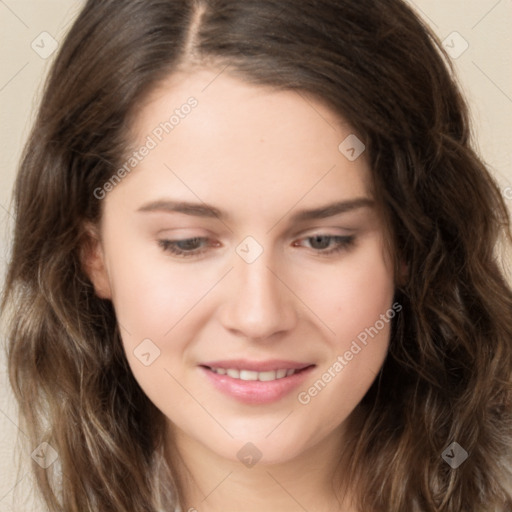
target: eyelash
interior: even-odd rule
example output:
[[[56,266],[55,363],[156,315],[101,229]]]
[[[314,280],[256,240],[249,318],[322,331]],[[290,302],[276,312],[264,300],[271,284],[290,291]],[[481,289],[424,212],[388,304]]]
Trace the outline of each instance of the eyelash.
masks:
[[[179,248],[179,244],[182,244],[192,242],[203,242],[209,240],[204,237],[194,237],[190,238],[177,240],[168,240],[166,239],[157,241],[159,245],[165,252],[169,252],[175,256],[186,258],[197,257],[203,254],[208,248],[186,250]],[[313,249],[318,255],[325,256],[342,252],[352,247],[355,241],[355,236],[353,235],[347,236],[318,234],[300,239],[303,240],[309,240],[322,238],[337,241],[337,245],[333,249],[325,250]],[[220,243],[217,243],[208,245],[211,247],[218,247]],[[297,246],[295,241],[293,246]]]

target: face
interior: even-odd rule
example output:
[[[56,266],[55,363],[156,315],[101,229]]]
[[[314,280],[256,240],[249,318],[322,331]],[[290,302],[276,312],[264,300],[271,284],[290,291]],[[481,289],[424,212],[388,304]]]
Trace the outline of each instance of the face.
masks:
[[[106,186],[98,246],[90,257],[88,269],[98,295],[112,299],[130,368],[150,400],[161,410],[179,439],[192,441],[222,457],[236,461],[239,450],[249,441],[262,453],[262,463],[288,461],[339,432],[376,377],[387,352],[393,307],[394,281],[390,259],[385,251],[383,226],[369,193],[370,173],[364,153],[356,159],[342,142],[354,132],[326,106],[302,94],[255,87],[223,73],[203,71],[173,76],[143,104],[133,130],[134,147],[140,149],[119,184]]]

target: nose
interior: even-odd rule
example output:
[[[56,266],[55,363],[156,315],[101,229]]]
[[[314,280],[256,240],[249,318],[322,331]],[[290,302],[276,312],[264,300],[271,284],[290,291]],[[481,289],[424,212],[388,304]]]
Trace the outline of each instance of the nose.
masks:
[[[276,335],[284,333],[293,329],[297,322],[298,316],[293,293],[287,288],[278,272],[272,268],[270,259],[265,257],[265,251],[257,260],[251,263],[247,263],[241,259],[235,262],[234,268],[229,277],[225,288],[226,297],[221,307],[220,318],[224,328],[241,337],[258,341],[274,339]]]

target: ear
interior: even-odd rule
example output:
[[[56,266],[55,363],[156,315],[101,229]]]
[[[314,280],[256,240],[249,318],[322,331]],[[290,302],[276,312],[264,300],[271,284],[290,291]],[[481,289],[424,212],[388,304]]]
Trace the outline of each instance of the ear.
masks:
[[[399,266],[400,268],[399,276],[398,276],[400,284],[404,284],[406,281],[409,274],[409,266],[406,262],[402,261],[401,261]]]
[[[94,287],[97,297],[104,299],[111,299],[112,297],[110,282],[106,267],[103,247],[97,226],[87,222],[84,226],[84,235],[80,250],[80,258],[83,270],[89,278]]]

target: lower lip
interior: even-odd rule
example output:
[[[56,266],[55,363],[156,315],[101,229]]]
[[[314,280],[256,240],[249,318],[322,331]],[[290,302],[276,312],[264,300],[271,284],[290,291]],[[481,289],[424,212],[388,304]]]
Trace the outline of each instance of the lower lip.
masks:
[[[248,404],[266,404],[278,401],[290,393],[302,383],[313,369],[314,365],[292,375],[271,381],[246,381],[232,378],[226,375],[220,375],[205,367],[200,367],[215,388],[227,395],[241,402]]]

